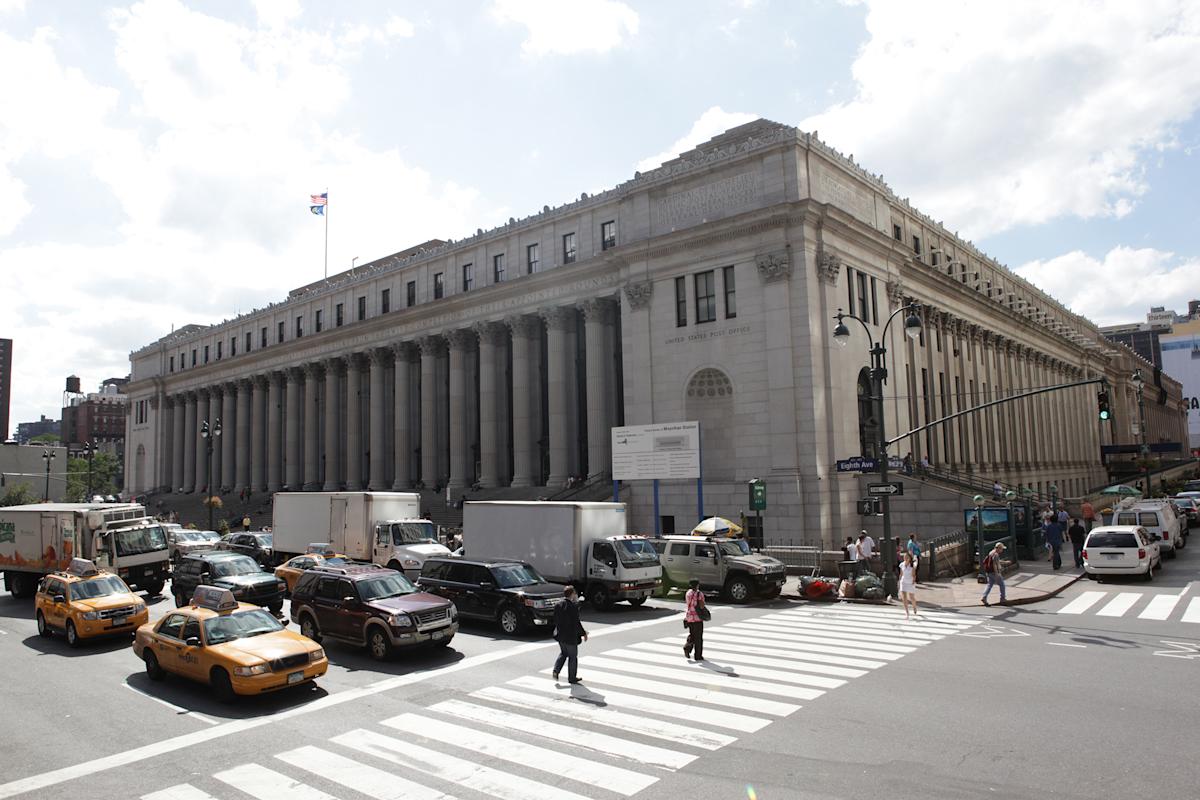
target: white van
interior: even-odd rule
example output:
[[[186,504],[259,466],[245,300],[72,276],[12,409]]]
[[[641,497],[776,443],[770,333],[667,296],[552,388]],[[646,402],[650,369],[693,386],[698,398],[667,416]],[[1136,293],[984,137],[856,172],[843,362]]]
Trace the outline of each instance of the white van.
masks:
[[[1184,546],[1181,523],[1168,501],[1143,500],[1129,508],[1117,509],[1113,515],[1112,525],[1121,526],[1141,526],[1152,536],[1158,540],[1162,554],[1168,559],[1176,558],[1176,549]]]
[[[1083,547],[1083,557],[1086,574],[1099,582],[1112,575],[1139,575],[1146,581],[1153,580],[1153,569],[1161,566],[1161,551],[1157,541],[1144,528],[1137,526],[1103,526],[1094,528],[1088,534]]]

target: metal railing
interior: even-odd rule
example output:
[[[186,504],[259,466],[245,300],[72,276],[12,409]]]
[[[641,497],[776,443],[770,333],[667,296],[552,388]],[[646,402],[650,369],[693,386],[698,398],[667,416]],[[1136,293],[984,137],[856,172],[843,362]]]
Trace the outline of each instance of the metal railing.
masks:
[[[757,550],[760,554],[775,558],[782,562],[789,568],[789,572],[796,569],[800,574],[817,575],[822,565],[822,561],[826,551],[821,543],[817,542],[797,544],[793,542],[775,542],[767,541]]]
[[[930,579],[935,578],[938,573],[938,560],[937,551],[941,548],[962,544],[970,545],[973,537],[965,531],[958,531],[933,538],[924,543],[923,548],[929,549],[926,558],[928,566],[928,575]]]
[[[914,467],[912,475],[908,477],[932,481],[963,489],[972,494],[981,494],[986,498],[994,500],[1003,500],[1003,492],[1014,491],[1020,499],[1038,503],[1048,503],[1052,500],[1051,495],[1028,488],[1000,483],[1001,495],[998,499],[995,495],[995,483],[978,478],[972,473],[965,473],[943,465],[923,469],[919,466]]]

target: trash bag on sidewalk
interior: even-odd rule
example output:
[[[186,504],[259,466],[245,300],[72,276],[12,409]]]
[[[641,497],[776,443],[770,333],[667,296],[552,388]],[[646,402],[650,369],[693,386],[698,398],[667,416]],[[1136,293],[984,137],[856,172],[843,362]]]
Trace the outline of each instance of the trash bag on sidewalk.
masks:
[[[856,596],[868,599],[866,592],[873,588],[878,588],[882,592],[882,584],[879,578],[873,574],[868,572],[861,575],[854,581]]]

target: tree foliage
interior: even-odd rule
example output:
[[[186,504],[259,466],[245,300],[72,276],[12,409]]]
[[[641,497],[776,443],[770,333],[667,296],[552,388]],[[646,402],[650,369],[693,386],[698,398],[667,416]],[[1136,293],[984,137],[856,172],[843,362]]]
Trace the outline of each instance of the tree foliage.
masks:
[[[38,444],[60,444],[61,440],[59,434],[47,433],[34,436],[29,439],[29,444],[37,445]]]
[[[0,495],[0,507],[5,507],[30,504],[40,502],[41,498],[37,496],[27,483],[17,483],[8,486],[3,495]]]
[[[117,494],[116,479],[121,466],[116,457],[108,453],[98,452],[92,457],[91,472],[91,495],[113,495]],[[67,475],[66,498],[68,502],[85,502],[91,499],[88,495],[88,460],[84,458],[70,458],[67,465]]]

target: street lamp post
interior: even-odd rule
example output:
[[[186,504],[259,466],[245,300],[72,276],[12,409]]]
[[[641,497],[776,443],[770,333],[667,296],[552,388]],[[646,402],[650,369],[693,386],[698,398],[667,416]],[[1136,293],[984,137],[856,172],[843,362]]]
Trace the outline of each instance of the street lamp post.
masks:
[[[208,530],[213,530],[213,505],[212,482],[212,457],[215,439],[219,438],[222,432],[220,418],[214,421],[211,430],[207,420],[202,421],[200,429],[200,436],[205,440],[206,458],[206,503],[208,507]]]
[[[973,497],[973,501],[976,511],[976,526],[977,544],[978,562],[980,566],[980,572],[983,573],[984,547],[984,535],[982,515],[982,510],[985,501],[983,495],[978,494]]]
[[[1137,393],[1139,420],[1140,453],[1142,461],[1144,480],[1144,496],[1148,498],[1151,496],[1151,481],[1149,469],[1149,447],[1146,440],[1146,429],[1144,411],[1144,388],[1145,384],[1140,368],[1134,371],[1131,379]]]
[[[92,442],[87,442],[84,446],[83,451],[87,461],[88,476],[87,481],[87,488],[84,502],[90,503],[92,499],[92,495],[93,457],[96,451],[96,445]]]
[[[914,303],[896,309],[886,320],[880,339],[874,340],[866,321],[856,315],[843,313],[840,307],[835,317],[837,324],[833,332],[834,340],[844,346],[851,334],[844,322],[845,318],[859,321],[867,335],[872,361],[870,372],[873,400],[876,409],[878,437],[877,442],[881,483],[888,483],[889,469],[883,398],[883,384],[887,377],[885,343],[888,329],[893,320],[902,312],[907,312],[904,324],[905,334],[911,339],[918,338],[922,329],[922,323],[917,314],[919,307]],[[897,596],[897,583],[894,571],[895,547],[892,539],[890,509],[890,496],[886,494],[881,497],[884,533],[882,545],[882,563],[885,594],[889,596]]]
[[[43,452],[42,457],[45,462],[45,479],[44,502],[50,502],[49,491],[49,485],[51,468],[51,464],[57,454],[52,450],[47,449]]]

